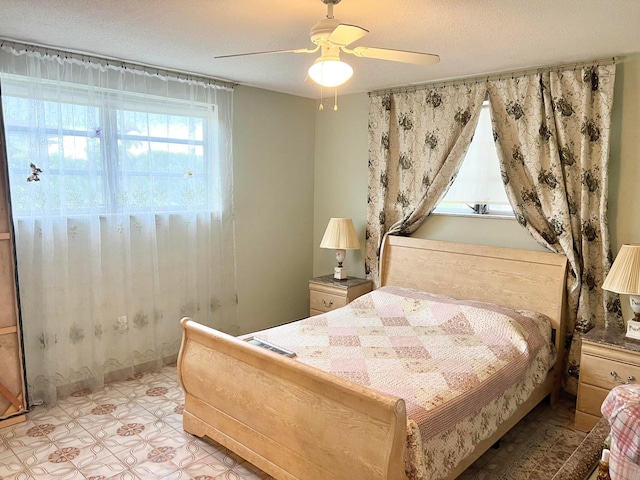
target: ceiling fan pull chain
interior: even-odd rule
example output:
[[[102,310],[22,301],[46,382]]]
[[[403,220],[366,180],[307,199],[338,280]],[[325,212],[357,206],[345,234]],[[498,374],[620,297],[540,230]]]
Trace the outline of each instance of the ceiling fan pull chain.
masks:
[[[337,111],[338,109],[338,105],[337,101],[338,95],[338,91],[337,93],[338,88],[336,86],[335,90],[334,95],[334,111]]]
[[[320,101],[319,110],[322,111],[324,109],[323,104],[323,88],[321,84],[320,86],[320,94],[321,92]]]

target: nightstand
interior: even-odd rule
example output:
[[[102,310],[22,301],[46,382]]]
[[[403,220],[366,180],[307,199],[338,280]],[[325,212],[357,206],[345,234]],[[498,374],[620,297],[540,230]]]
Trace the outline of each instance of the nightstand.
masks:
[[[372,281],[353,277],[343,280],[335,280],[332,274],[314,278],[309,280],[310,297],[310,315],[312,316],[328,312],[335,309],[346,305],[356,298],[371,291],[373,287]]]
[[[575,427],[581,430],[590,430],[602,416],[600,409],[605,398],[611,389],[620,384],[640,382],[640,341],[625,339],[624,334],[616,329],[595,328],[583,336],[580,369],[580,374],[575,419]]]

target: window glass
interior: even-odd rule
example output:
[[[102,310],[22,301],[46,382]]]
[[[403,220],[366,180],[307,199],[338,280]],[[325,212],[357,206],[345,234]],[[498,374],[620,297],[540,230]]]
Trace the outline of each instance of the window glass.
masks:
[[[210,192],[207,130],[214,128],[215,117],[211,106],[189,104],[181,105],[179,101],[169,103],[149,96],[114,96],[108,91],[92,94],[72,86],[62,92],[41,83],[30,88],[29,79],[3,78],[3,106],[13,209],[16,216],[35,214],[43,209],[62,214],[79,214],[88,212],[111,213],[124,208],[128,211],[178,211],[186,209],[210,209]],[[31,163],[42,172],[32,171]]]
[[[494,141],[489,106],[488,102],[484,102],[473,138],[457,177],[445,196],[438,205],[434,212],[438,213],[469,214],[488,214],[512,216],[513,212],[505,192],[500,170],[499,162]]]

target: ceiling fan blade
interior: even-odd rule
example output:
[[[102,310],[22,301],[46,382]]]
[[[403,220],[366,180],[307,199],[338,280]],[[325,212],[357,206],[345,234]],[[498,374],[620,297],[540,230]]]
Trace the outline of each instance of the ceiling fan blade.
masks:
[[[328,37],[327,41],[335,45],[342,46],[346,46],[354,42],[368,34],[370,32],[362,27],[346,24],[339,24]]]
[[[236,54],[217,56],[213,59],[218,59],[238,57],[256,55],[276,54],[283,53],[314,53],[318,51],[318,48],[312,49],[303,49],[276,50],[270,51],[255,52]]]
[[[439,62],[440,58],[438,55],[407,51],[390,49],[386,49],[370,47],[357,47],[352,50],[348,50],[348,52],[360,57],[379,59],[400,62],[422,65],[431,65]]]

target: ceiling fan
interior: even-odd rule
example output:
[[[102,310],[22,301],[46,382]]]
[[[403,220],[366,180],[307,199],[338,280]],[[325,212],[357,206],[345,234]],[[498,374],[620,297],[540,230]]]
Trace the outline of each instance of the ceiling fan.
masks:
[[[333,7],[342,0],[321,0],[327,7],[327,16],[314,25],[310,32],[310,39],[316,46],[311,49],[305,48],[297,49],[266,51],[220,56],[214,57],[218,59],[243,56],[282,53],[312,53],[321,52],[320,56],[309,69],[308,73],[310,78],[321,86],[328,87],[336,87],[346,82],[354,74],[351,66],[340,60],[340,51],[353,56],[424,65],[432,65],[440,61],[439,55],[407,51],[360,46],[350,49],[346,47],[368,34],[368,30],[358,26],[342,23],[333,16]]]

